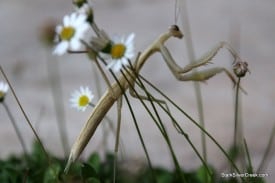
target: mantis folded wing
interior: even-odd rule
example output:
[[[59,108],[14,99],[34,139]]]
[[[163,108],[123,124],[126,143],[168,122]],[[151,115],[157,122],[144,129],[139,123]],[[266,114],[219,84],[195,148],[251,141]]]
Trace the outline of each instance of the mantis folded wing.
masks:
[[[162,34],[140,55],[137,59],[133,65],[134,70],[129,69],[124,74],[119,76],[118,81],[113,83],[110,87],[104,94],[98,102],[94,108],[93,112],[84,126],[81,131],[79,135],[71,149],[70,155],[68,161],[65,171],[67,171],[72,163],[78,158],[84,149],[95,132],[95,131],[102,120],[113,105],[123,94],[129,87],[134,85],[137,75],[144,64],[153,53],[160,52],[163,57],[169,68],[177,79],[183,81],[204,81],[220,72],[225,71],[230,78],[235,83],[234,77],[224,68],[214,68],[204,71],[184,75],[188,72],[194,68],[202,66],[208,64],[211,60],[217,53],[219,49],[225,46],[233,56],[235,59],[238,58],[233,49],[229,45],[224,42],[222,42],[208,53],[200,59],[193,64],[189,64],[183,68],[179,67],[173,59],[168,50],[164,45],[165,42],[172,37],[175,37],[180,39],[184,36],[176,25],[174,25],[166,32]]]

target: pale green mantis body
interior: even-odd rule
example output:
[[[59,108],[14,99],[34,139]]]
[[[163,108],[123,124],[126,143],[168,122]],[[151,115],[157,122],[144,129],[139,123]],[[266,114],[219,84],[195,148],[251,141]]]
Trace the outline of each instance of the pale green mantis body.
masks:
[[[91,115],[86,123],[83,127],[73,146],[72,146],[69,158],[66,169],[68,169],[73,162],[76,161],[84,149],[95,132],[98,126],[101,122],[114,103],[120,99],[123,94],[130,86],[134,86],[137,75],[146,61],[147,61],[150,56],[157,52],[161,53],[169,68],[177,79],[181,81],[204,81],[219,73],[223,71],[229,76],[231,80],[235,83],[235,79],[234,78],[229,71],[222,67],[218,67],[200,71],[195,73],[193,72],[188,74],[184,74],[195,68],[208,64],[211,60],[217,53],[223,47],[227,48],[234,58],[235,60],[239,58],[235,52],[226,42],[222,42],[205,55],[199,59],[193,64],[189,64],[183,68],[179,67],[173,59],[168,50],[164,45],[165,42],[172,37],[181,39],[183,36],[182,32],[179,29],[177,25],[173,25],[168,31],[162,34],[138,57],[133,65],[133,69],[129,69],[118,77],[118,81],[114,82],[104,94],[95,106]]]

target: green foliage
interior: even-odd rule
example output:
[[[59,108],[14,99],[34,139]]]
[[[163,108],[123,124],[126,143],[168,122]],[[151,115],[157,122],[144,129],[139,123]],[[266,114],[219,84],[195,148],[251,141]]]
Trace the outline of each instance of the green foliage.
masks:
[[[46,154],[45,154],[39,143],[34,142],[31,152],[26,156],[17,157],[12,156],[5,160],[0,160],[0,182],[3,183],[78,183],[113,183],[114,155],[110,153],[101,159],[98,153],[94,153],[89,156],[86,162],[79,163],[79,162],[73,164],[67,174],[64,174],[64,168],[67,160],[57,158]],[[147,166],[139,167],[139,171],[134,172],[134,171],[124,167],[118,162],[116,170],[116,183],[178,183],[178,172],[156,167],[151,169]],[[215,183],[241,183],[241,180],[234,178],[223,178],[217,175],[219,174],[214,169],[208,166],[208,169],[212,172],[211,177],[206,169],[203,165],[196,170],[188,172],[181,171],[188,183],[204,183],[208,182]],[[250,177],[244,180],[253,183],[264,183],[265,181],[261,178],[256,178]],[[204,178],[207,177],[207,182]],[[250,174],[253,173],[248,170]]]

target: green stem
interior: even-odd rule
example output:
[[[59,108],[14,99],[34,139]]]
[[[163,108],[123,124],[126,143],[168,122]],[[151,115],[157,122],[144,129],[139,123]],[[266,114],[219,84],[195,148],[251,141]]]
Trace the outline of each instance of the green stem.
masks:
[[[268,156],[272,148],[273,141],[275,136],[275,125],[274,125],[269,139],[267,147],[265,150],[263,158],[257,170],[257,173],[261,173],[259,172],[262,171],[264,167],[268,162],[267,159],[268,161]]]
[[[65,113],[64,109],[63,98],[63,94],[61,81],[60,74],[59,63],[57,62],[53,62],[53,60],[47,59],[47,66],[48,78],[50,82],[52,95],[54,104],[55,114],[57,122],[58,129],[60,134],[60,138],[65,157],[67,157],[69,153],[69,148],[68,137],[66,127]],[[47,57],[48,59],[48,54]]]
[[[123,95],[125,99],[129,109],[135,125],[136,129],[144,151],[149,165],[150,170],[151,168],[152,176],[153,178],[155,183],[157,183],[157,179],[154,171],[153,168],[150,157],[145,144],[140,130],[138,124],[133,110],[129,100],[126,94],[125,93],[124,91],[123,94]],[[114,78],[118,84],[121,90],[123,91],[123,89],[117,78],[114,73],[110,70],[111,73]]]
[[[171,119],[176,129],[180,134],[184,135],[184,136],[194,151],[195,153],[199,158],[203,164],[206,168],[207,171],[210,176],[211,178],[213,174],[212,173],[209,169],[207,164],[204,160],[200,154],[197,149],[191,141],[188,135],[189,134],[186,134],[175,119],[172,115],[168,109],[168,108],[163,107],[161,103],[156,100],[148,91],[145,87],[143,83],[142,82],[139,77],[137,77],[138,81],[137,83],[139,87],[141,87],[146,93],[148,98],[153,100],[149,100],[152,102],[155,101],[162,109]],[[165,135],[164,133],[163,135]]]
[[[182,0],[182,8],[183,17],[182,17],[184,22],[183,23],[185,32],[186,44],[187,51],[190,62],[191,63],[195,62],[195,56],[193,43],[191,33],[188,15],[187,9],[187,5],[186,0]],[[196,99],[197,103],[199,119],[200,124],[202,128],[205,128],[204,115],[203,104],[201,90],[200,84],[198,82],[194,82],[194,86]],[[205,133],[201,132],[202,151],[203,157],[206,163],[207,163],[207,149],[206,142]],[[205,179],[206,178],[207,181],[207,175],[204,175]],[[194,72],[197,72],[196,68],[195,70],[194,68]]]
[[[126,100],[126,102],[129,108],[131,115],[133,119],[134,123],[136,129],[140,140],[146,156],[148,163],[152,173],[152,176],[154,180],[154,182],[157,182],[156,176],[154,171],[153,168],[149,155],[149,154],[145,145],[144,139],[143,138],[138,124],[134,113],[131,105],[127,96],[128,95],[124,95],[124,96]]]
[[[238,107],[239,91],[240,82],[241,78],[238,78],[237,84],[236,87],[235,105],[234,118],[234,148],[238,147],[237,146],[237,142],[238,128]]]
[[[144,86],[141,81],[138,77],[137,73],[134,72],[135,70],[134,69],[130,62],[129,61],[132,71],[135,73],[136,76],[132,76],[128,71],[127,68],[125,66],[124,69],[127,73],[128,72],[128,75],[133,77],[137,79],[141,83],[138,83],[145,92],[150,103],[158,119],[157,120],[151,116],[157,126],[162,134],[168,146],[168,148],[170,152],[174,163],[176,168],[176,171],[178,175],[181,182],[186,182],[186,178],[185,178],[184,174],[181,173],[181,169],[175,153],[173,148],[169,137],[161,119],[152,100],[151,101],[152,97],[151,96]],[[135,89],[133,85],[131,84],[129,80],[123,72],[122,73],[124,77],[127,81],[129,83],[129,87],[133,90],[135,94],[139,99],[146,109],[148,112],[149,110],[149,109],[147,110],[147,107],[142,99]],[[150,112],[149,112],[150,114],[152,113]]]
[[[12,114],[13,113],[11,113],[9,108],[5,102],[4,100],[2,103],[9,117],[14,129],[15,129],[16,134],[18,138],[23,149],[25,155],[27,155],[27,150],[26,145],[23,139],[22,134],[21,134],[19,129]]]
[[[94,79],[96,87],[97,93],[98,98],[100,98],[100,96],[102,93],[100,81],[98,72],[97,71],[98,68],[99,70],[99,71],[103,77],[105,81],[109,88],[109,85],[110,87],[109,81],[107,77],[104,73],[99,63],[98,64],[98,60],[95,60],[96,67],[95,68],[93,64],[92,66],[93,74],[95,79]],[[103,123],[102,128],[103,134],[103,138],[102,142],[103,146],[103,151],[106,151],[107,145],[107,140],[108,134],[107,136],[108,131],[106,126],[105,123]],[[107,123],[111,124],[110,123],[111,120],[107,120]],[[96,68],[97,66],[97,69]]]
[[[252,162],[250,156],[248,147],[245,139],[243,139],[244,143],[244,147],[247,158],[248,164],[248,173],[253,173],[253,169]]]
[[[121,122],[121,118],[122,102],[122,97],[120,97],[117,101],[117,126],[116,133],[115,146],[114,150],[115,154],[114,157],[113,174],[113,183],[117,182],[116,181],[116,176],[117,162],[117,158],[119,145],[120,137]]]
[[[6,80],[17,103],[28,124],[35,136],[38,141],[39,145],[40,144],[45,155],[47,158],[49,166],[51,162],[50,159],[50,158],[44,147],[42,142],[40,138],[36,132],[32,124],[31,123],[31,122],[24,110],[14,90],[10,82],[9,81],[9,80],[4,71],[2,68],[2,66],[0,66],[0,68],[1,72]]]
[[[220,144],[216,141],[214,137],[210,134],[202,127],[201,127],[199,123],[198,123],[190,116],[183,110],[172,100],[166,95],[156,87],[150,82],[143,77],[144,76],[139,75],[139,77],[154,89],[166,99],[175,107],[183,114],[196,126],[212,140],[214,144],[218,145],[217,146],[222,152],[225,156],[230,162],[233,166],[237,173],[240,173],[240,171],[234,162],[228,154]],[[243,178],[242,179],[243,181]]]

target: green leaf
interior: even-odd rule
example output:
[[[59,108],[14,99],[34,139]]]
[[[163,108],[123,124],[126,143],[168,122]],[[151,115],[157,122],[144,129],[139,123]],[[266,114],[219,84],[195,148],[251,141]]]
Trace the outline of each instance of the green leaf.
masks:
[[[45,166],[47,163],[47,158],[44,151],[42,146],[41,145],[38,141],[34,141],[32,147],[31,160],[35,162],[32,162],[37,165],[41,165],[40,166],[44,164]]]
[[[58,164],[52,164],[46,171],[44,175],[43,183],[55,183],[59,182],[59,175],[61,171],[61,166]]]
[[[159,169],[161,168],[155,170],[157,181],[159,183],[171,183],[173,179],[173,174],[170,172],[164,169]]]
[[[208,172],[206,167],[205,166],[201,166],[200,169],[199,167],[196,173],[196,176],[199,181],[205,183],[210,183],[212,178],[211,177],[209,174],[209,172]]]
[[[85,181],[89,178],[93,178],[98,179],[99,177],[95,169],[90,165],[86,163],[84,163],[81,169],[81,175],[83,180]]]
[[[100,168],[100,157],[98,153],[93,153],[93,155],[92,153],[88,159],[87,163],[89,164],[98,172]]]
[[[230,148],[228,153],[230,158],[233,160],[236,160],[238,157],[240,153],[240,148],[237,146],[232,145]]]

